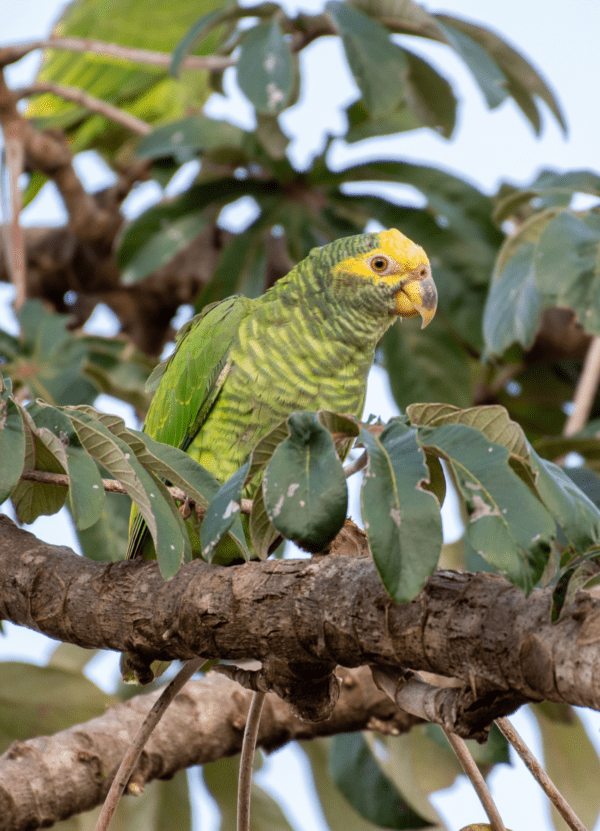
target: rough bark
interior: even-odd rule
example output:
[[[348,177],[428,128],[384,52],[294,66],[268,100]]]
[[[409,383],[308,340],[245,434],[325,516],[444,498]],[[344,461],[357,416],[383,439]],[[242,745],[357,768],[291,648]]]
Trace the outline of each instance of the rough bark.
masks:
[[[110,708],[104,715],[50,737],[38,737],[25,742],[15,742],[0,759],[0,828],[4,831],[22,831],[27,828],[46,827],[52,823],[90,809],[103,801],[122,758],[141,722],[161,691],[156,691]],[[131,780],[139,787],[156,778],[168,779],[185,767],[211,762],[240,752],[251,693],[220,674],[210,673],[204,680],[189,682],[174,700],[148,742]],[[340,669],[341,696],[330,719],[317,723],[300,720],[285,703],[274,694],[267,695],[257,742],[269,753],[290,741],[366,729],[396,734],[407,731],[418,720],[398,710],[390,699],[375,687],[366,668],[352,671]]]
[[[2,516],[0,520],[0,617],[81,646],[134,652],[143,660],[186,658],[196,655],[231,659],[254,658],[266,666],[289,667],[288,674],[271,678],[271,688],[293,700],[295,684],[328,676],[337,664],[348,667],[377,664],[422,670],[460,679],[480,701],[489,703],[510,694],[514,702],[550,700],[600,709],[600,600],[582,591],[557,624],[550,623],[550,590],[536,590],[528,597],[499,576],[439,570],[413,602],[398,607],[385,592],[370,558],[335,554],[311,559],[253,562],[239,566],[219,567],[196,561],[186,565],[168,583],[162,580],[155,562],[127,561],[105,565],[79,557],[66,547],[47,545]]]

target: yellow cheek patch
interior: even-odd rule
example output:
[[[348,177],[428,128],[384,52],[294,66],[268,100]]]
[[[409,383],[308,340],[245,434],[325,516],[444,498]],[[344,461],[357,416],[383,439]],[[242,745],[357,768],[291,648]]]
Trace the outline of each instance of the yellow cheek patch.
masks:
[[[394,284],[402,274],[410,272],[422,265],[429,263],[425,251],[396,229],[390,229],[379,233],[380,247],[358,257],[353,257],[342,261],[334,268],[334,272],[348,272],[389,284]],[[391,260],[395,261],[396,267],[386,274],[379,274],[370,267],[369,263],[376,255],[381,255]]]

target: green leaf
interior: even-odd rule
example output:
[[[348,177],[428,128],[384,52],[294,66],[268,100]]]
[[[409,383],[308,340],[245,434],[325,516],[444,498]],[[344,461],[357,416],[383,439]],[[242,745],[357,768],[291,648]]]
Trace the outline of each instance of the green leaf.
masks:
[[[60,669],[71,672],[82,673],[86,666],[100,653],[100,649],[86,649],[75,644],[65,642],[59,644],[52,653],[48,661],[47,666]]]
[[[578,591],[591,586],[597,586],[600,581],[600,550],[594,549],[583,556],[570,559],[568,563],[559,569],[554,580],[551,584],[553,587],[551,617],[553,622],[561,618],[564,612],[570,609]]]
[[[16,390],[24,388],[28,391],[27,398],[42,398],[52,404],[91,402],[97,395],[97,389],[90,379],[84,377],[82,371],[87,355],[84,340],[65,329],[70,316],[49,312],[38,299],[26,301],[19,315],[22,332],[18,352],[3,368],[12,377]]]
[[[105,693],[80,673],[52,667],[44,667],[13,661],[3,661],[0,676],[0,752],[4,752],[14,740],[26,740],[36,736],[50,735],[76,724],[104,714],[108,705],[115,702],[114,697]]]
[[[542,737],[544,767],[561,794],[572,808],[585,826],[591,828],[595,825],[600,809],[600,796],[597,789],[589,786],[591,782],[596,782],[600,777],[600,759],[577,713],[572,710],[570,724],[548,719],[539,707],[534,705],[531,709],[538,723]],[[553,820],[556,828],[564,823],[553,808]]]
[[[258,112],[274,114],[284,109],[290,97],[294,83],[294,66],[289,46],[282,34],[278,22],[274,19],[269,22],[259,23],[248,31],[242,43],[237,68],[237,80],[242,91],[255,107]]]
[[[446,404],[415,404],[407,407],[407,415],[413,425],[436,427],[448,424],[463,424],[481,431],[488,439],[507,448],[512,455],[525,459],[529,458],[529,446],[523,430],[518,423],[512,420],[504,407],[497,405],[478,406],[462,409]]]
[[[439,744],[429,736],[428,725],[415,725],[408,732],[397,736],[380,736],[376,734],[366,735],[366,739],[371,747],[377,742],[383,742],[387,753],[378,755],[378,762],[384,774],[388,776],[398,790],[419,814],[434,824],[439,823],[443,829],[444,825],[429,799],[431,792],[451,787],[457,778],[463,771],[453,751],[444,736],[445,745]]]
[[[450,138],[455,130],[457,100],[448,81],[429,64],[418,56],[405,49],[409,71],[407,82],[407,105],[423,126],[429,127],[437,131],[446,138]]]
[[[339,172],[325,172],[319,178],[319,184],[339,186],[351,182],[394,182],[414,186],[427,198],[427,211],[443,219],[444,224],[450,226],[456,234],[468,240],[470,254],[481,257],[480,248],[488,255],[489,244],[497,247],[504,237],[493,224],[491,218],[493,203],[491,199],[457,176],[426,166],[387,160],[381,160],[351,166]],[[487,286],[489,271],[481,276]]]
[[[551,544],[556,534],[554,520],[526,484],[508,464],[509,450],[490,440],[478,430],[464,424],[445,424],[439,427],[419,427],[418,441],[431,452],[435,452],[448,462],[469,516],[467,534],[474,549],[498,571],[528,594],[541,576],[551,550]]]
[[[262,487],[254,487],[259,485],[261,474],[272,457],[275,450],[282,441],[289,436],[289,430],[286,419],[284,420],[259,441],[252,452],[249,460],[250,464],[246,480],[246,486],[250,485],[254,491],[253,506],[250,517],[250,537],[253,551],[259,559],[264,559],[268,556],[276,542],[281,539],[279,534],[269,519],[265,506]]]
[[[26,444],[23,421],[16,403],[9,395],[0,375],[0,388],[1,392],[0,405],[0,505],[7,499],[17,484],[25,464],[25,458]]]
[[[120,494],[106,493],[102,512],[98,521],[90,527],[77,532],[79,541],[83,555],[89,559],[101,562],[117,562],[125,559],[128,545],[131,503],[128,498]]]
[[[129,286],[149,275],[168,262],[180,251],[200,234],[210,221],[203,211],[195,214],[188,214],[168,223],[164,229],[153,234],[137,251],[121,274],[122,283]]]
[[[196,299],[195,306],[198,311],[206,305],[225,298],[242,289],[244,282],[249,281],[255,286],[259,285],[261,294],[264,287],[266,260],[264,253],[264,234],[271,223],[269,218],[262,213],[245,231],[234,236],[221,252],[210,281]]]
[[[584,553],[588,548],[600,544],[600,511],[559,466],[542,458],[531,447],[530,454],[533,469],[536,475],[536,488],[545,505],[561,528],[572,546],[578,553]]]
[[[360,815],[376,825],[391,829],[414,829],[428,827],[432,824],[419,815],[408,806],[389,778],[384,775],[361,733],[336,735],[331,742],[328,769],[333,780],[341,792]]]
[[[201,110],[210,93],[205,73],[187,72],[178,80],[166,77],[164,68],[137,64],[117,57],[88,53],[76,55],[50,49],[37,76],[39,80],[74,86],[152,124],[181,118],[186,112]],[[202,12],[223,11],[223,0],[181,0],[170,5],[166,14],[164,7],[149,7],[145,0],[120,0],[106,13],[98,13],[97,0],[80,0],[67,6],[54,32],[64,37],[76,37],[169,53]],[[39,120],[43,126],[65,129],[73,152],[89,149],[99,150],[102,156],[112,158],[123,148],[123,155],[127,156],[131,141],[131,130],[79,106],[50,95],[42,95],[29,102],[28,115]],[[211,31],[196,50],[196,54],[212,55],[219,48],[226,33],[224,26],[216,31]]]
[[[218,805],[221,815],[220,829],[232,829],[236,827],[237,784],[239,776],[239,756],[231,758],[224,758],[217,761],[203,766],[203,776],[205,784]],[[285,817],[280,807],[270,795],[253,782],[251,796],[250,831],[294,831]]]
[[[563,470],[577,486],[596,506],[600,508],[600,476],[588,467],[568,467]]]
[[[155,440],[141,431],[127,429],[122,419],[87,408],[88,415],[95,417],[113,433],[129,445],[139,461],[146,469],[170,484],[180,488],[197,503],[207,508],[222,487],[216,478],[181,449]],[[244,532],[238,517],[234,515],[231,522],[222,536],[228,532],[236,553],[249,558]]]
[[[75,408],[63,408],[63,412],[69,417],[84,448],[122,484],[142,515],[153,539],[161,573],[166,580],[176,574],[181,564],[191,556],[191,548],[188,534],[182,519],[169,493],[157,477],[145,469],[136,458],[130,446],[112,433],[106,426],[83,410]]]
[[[566,132],[566,125],[558,103],[545,81],[528,61],[494,32],[460,19],[443,14],[435,16],[438,24],[450,25],[475,41],[492,57],[507,79],[506,89],[529,120],[537,133],[539,133],[540,123],[536,105],[533,96],[539,97],[550,109],[562,129]]]
[[[24,423],[26,444],[25,469],[63,474],[67,474],[67,463],[65,449],[60,439],[43,427],[38,429],[27,411],[21,405],[17,405]],[[30,523],[42,515],[50,515],[58,512],[64,506],[68,493],[68,488],[64,486],[21,480],[11,494],[11,499],[21,522]]]
[[[408,61],[403,49],[391,41],[388,30],[359,10],[346,3],[336,1],[326,3],[326,11],[333,21],[341,37],[350,69],[359,88],[366,108],[374,119],[392,113],[406,96],[406,80],[409,68]]]
[[[497,201],[494,213],[494,221],[499,224],[512,215],[525,203],[529,203],[533,198],[548,197],[566,197],[568,206],[571,196],[575,193],[584,193],[599,196],[600,192],[600,176],[590,171],[582,170],[559,173],[549,170],[543,170],[531,185],[524,189],[511,189],[507,195]]]
[[[120,399],[145,412],[148,408],[150,398],[145,391],[145,384],[148,376],[156,363],[140,350],[132,348],[131,340],[123,337],[110,338],[85,334],[83,338],[87,351],[87,360],[84,366],[84,373],[91,378],[101,392]]]
[[[331,434],[337,454],[342,461],[346,458],[351,448],[355,438],[360,434],[360,424],[358,419],[352,416],[342,414],[327,410],[319,410],[317,416],[319,421],[327,431]]]
[[[330,433],[319,423],[317,413],[301,412],[291,414],[287,421],[290,434],[276,449],[264,473],[262,487],[265,506],[270,521],[281,534],[311,552],[321,551],[332,541],[343,525],[346,517],[348,496],[345,476]]]
[[[397,323],[388,330],[381,343],[384,354],[384,365],[389,375],[391,390],[395,400],[401,410],[416,401],[431,402],[443,401],[463,407],[468,406],[472,398],[469,365],[467,354],[461,343],[440,323],[435,320],[425,330]]]
[[[331,781],[328,772],[328,759],[331,740],[323,738],[319,738],[299,743],[308,758],[314,785],[329,831],[378,831],[379,826],[373,824],[359,815]]]
[[[423,124],[403,101],[396,110],[378,118],[371,118],[361,99],[351,104],[346,111],[349,126],[344,138],[347,143],[355,143],[376,136],[391,135],[420,128]]]
[[[151,133],[141,139],[136,149],[136,155],[141,158],[157,158],[174,156],[186,159],[193,155],[225,147],[240,150],[248,143],[250,137],[248,132],[224,120],[216,120],[200,113],[157,128]]]
[[[262,560],[267,558],[281,542],[281,536],[270,520],[266,509],[262,487],[255,492],[253,501],[253,505],[250,517],[250,537],[252,549],[258,558]]]
[[[430,477],[423,450],[416,444],[416,431],[407,427],[398,419],[393,419],[378,438],[365,429],[361,430],[360,439],[367,449],[369,457],[361,491],[361,509],[365,529],[375,564],[384,586],[397,603],[409,602],[419,592],[438,563],[443,540],[439,505],[435,496],[423,487]]]
[[[538,288],[553,304],[570,306],[577,314],[579,321],[586,331],[595,334],[600,334],[600,305],[596,302],[600,291],[600,215],[592,211],[583,219],[565,210],[547,224],[538,241],[534,262]]]
[[[180,196],[167,203],[160,204],[149,209],[125,228],[118,250],[117,257],[120,268],[125,269],[137,253],[139,249],[146,246],[151,236],[164,230],[167,225],[190,214],[198,216],[204,208],[212,204],[220,205],[233,201],[244,195],[261,196],[271,196],[279,194],[280,186],[276,183],[268,181],[246,180],[229,177],[196,184]]]
[[[187,772],[182,769],[170,780],[155,780],[146,784],[143,793],[133,799],[121,799],[110,825],[111,831],[147,831],[147,829],[167,829],[172,828],[178,831],[192,831],[191,811]],[[73,816],[52,826],[56,831],[92,831],[96,827],[102,805],[90,811]]]
[[[508,96],[508,80],[494,59],[476,40],[457,27],[458,22],[456,19],[441,15],[436,15],[436,20],[446,36],[449,43],[462,58],[470,69],[486,100],[488,107],[492,109],[498,107]]]
[[[69,419],[64,413],[49,405],[38,402],[32,402],[26,407],[37,428],[48,429],[61,443],[66,455],[66,462],[69,478],[69,487],[68,492],[72,514],[77,529],[82,530],[90,527],[100,519],[104,504],[104,491],[100,474],[94,461],[83,448]]]
[[[211,562],[217,546],[230,529],[240,514],[243,485],[247,475],[250,462],[248,462],[224,483],[214,497],[207,510],[201,525],[201,540],[202,556],[207,562]],[[250,553],[247,549],[244,538],[242,533],[243,547],[243,552],[245,559],[250,560]]]
[[[210,31],[223,20],[227,19],[229,15],[229,8],[225,12],[221,9],[217,8],[200,16],[188,30],[178,43],[172,53],[172,61],[169,69],[169,73],[174,79],[179,77],[182,63],[187,56]]]
[[[543,301],[537,286],[534,264],[535,245],[529,241],[519,247],[513,257],[509,259],[498,279],[493,280],[485,307],[483,325],[486,347],[491,354],[501,356],[512,344],[519,343],[527,350],[532,346],[541,323],[543,307]]]

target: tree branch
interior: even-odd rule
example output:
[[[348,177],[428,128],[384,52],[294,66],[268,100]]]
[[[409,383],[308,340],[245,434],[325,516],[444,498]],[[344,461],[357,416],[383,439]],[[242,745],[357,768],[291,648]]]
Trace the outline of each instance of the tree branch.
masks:
[[[230,659],[253,658],[263,663],[262,676],[273,690],[286,697],[301,711],[312,706],[311,718],[322,717],[332,702],[331,672],[337,663],[349,667],[371,664],[424,670],[459,679],[472,696],[463,707],[455,706],[455,723],[445,725],[464,736],[474,735],[494,718],[507,714],[525,701],[551,700],[600,709],[600,690],[594,680],[600,672],[600,601],[588,592],[579,592],[573,605],[555,625],[550,622],[551,590],[534,590],[528,598],[500,576],[438,570],[413,602],[398,607],[385,592],[370,557],[336,554],[306,560],[274,560],[221,568],[197,560],[183,566],[175,577],[165,583],[155,562],[132,561],[104,564],[80,558],[67,548],[45,544],[0,515],[0,617],[86,648],[105,648],[135,653],[141,661],[185,659],[200,655]]]
[[[89,39],[72,37],[51,37],[53,38],[32,41],[20,44],[14,44],[0,49],[0,67],[16,62],[31,52],[40,49],[58,49],[77,52],[91,52],[98,54],[166,68],[170,66],[172,61],[172,54],[114,44]],[[225,69],[234,64],[236,59],[218,56],[188,56],[184,59],[183,66],[187,69],[217,71]]]
[[[41,483],[69,487],[69,475],[45,471],[31,470],[23,470],[20,478],[23,480]],[[101,481],[104,491],[123,495],[129,495],[124,486],[116,480],[103,478]],[[174,499],[180,502],[184,502],[188,495],[181,489],[177,487],[168,486],[167,489]],[[241,513],[249,515],[252,509],[252,500],[245,498],[241,500]],[[196,505],[196,511],[201,519],[205,512],[202,506]]]
[[[35,95],[49,93],[68,101],[78,104],[93,112],[97,113],[139,135],[148,135],[154,128],[146,122],[109,103],[90,95],[81,89],[50,82],[35,82],[27,86],[13,90],[13,94],[19,99],[21,99]]]
[[[3,226],[7,267],[15,290],[14,308],[18,313],[26,300],[26,274],[24,234],[20,222],[21,198],[18,183],[19,177],[23,171],[24,157],[23,123],[15,107],[10,105],[10,95],[3,73],[0,69],[0,123],[4,137],[4,155],[8,177],[8,198],[3,199],[6,221]]]
[[[25,742],[15,742],[0,759],[0,801],[3,831],[22,831],[26,828],[46,827],[57,821],[90,809],[103,801],[122,759],[140,724],[160,695],[160,689],[112,707],[102,716],[49,737],[37,737]],[[156,778],[168,779],[180,769],[211,762],[240,752],[246,716],[252,694],[220,674],[210,673],[203,681],[190,681],[172,703],[149,740],[133,775],[136,790]],[[407,731],[417,722],[415,718],[399,711],[385,694],[376,689],[366,668],[352,671],[339,668],[337,672],[341,680],[341,697],[330,719],[317,723],[306,722],[294,715],[288,705],[272,694],[267,694],[257,742],[265,751],[270,752],[291,741],[332,735],[343,732],[371,729],[395,735]]]

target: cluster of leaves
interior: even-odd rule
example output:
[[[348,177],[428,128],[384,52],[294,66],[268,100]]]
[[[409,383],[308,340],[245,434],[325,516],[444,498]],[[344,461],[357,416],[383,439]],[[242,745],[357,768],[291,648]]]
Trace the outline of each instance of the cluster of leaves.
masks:
[[[69,316],[49,312],[39,300],[28,300],[18,315],[20,330],[18,337],[0,329],[0,367],[3,374],[11,378],[15,394],[41,399],[50,404],[92,404],[100,393],[109,394],[145,411],[150,398],[144,392],[145,381],[153,365],[152,361],[123,338],[109,338],[84,334],[75,334],[68,329]]]
[[[397,602],[407,602],[420,590],[438,562],[443,540],[439,507],[445,497],[445,480],[439,459],[445,460],[468,515],[467,537],[471,546],[491,567],[528,592],[543,574],[559,527],[565,547],[572,556],[588,558],[600,545],[600,511],[559,467],[539,456],[501,406],[460,409],[447,405],[410,405],[405,417],[392,419],[385,427],[362,426],[351,418],[326,411],[293,413],[258,443],[246,464],[223,485],[180,449],[158,443],[142,432],[127,429],[122,419],[84,406],[55,407],[40,400],[22,406],[11,394],[11,386],[2,386],[0,502],[10,496],[19,517],[26,523],[61,509],[68,497],[76,528],[89,529],[101,520],[104,508],[104,489],[99,466],[122,485],[144,518],[154,542],[162,575],[170,578],[192,554],[187,528],[165,482],[179,488],[206,511],[200,530],[203,558],[212,561],[224,536],[228,533],[237,556],[250,557],[240,518],[242,494],[248,483],[257,483],[248,529],[255,556],[265,558],[282,536],[313,552],[324,550],[345,522],[348,500],[346,479],[338,453],[356,438],[368,455],[361,495],[362,514],[371,552],[385,588]],[[24,470],[36,470],[68,476],[62,485],[20,479]]]
[[[597,207],[582,212],[570,208],[574,194],[585,194],[600,198],[600,176],[588,171],[578,171],[562,174],[544,170],[527,189],[506,188],[497,201],[494,215],[497,222],[516,221],[518,226],[501,248],[484,314],[484,333],[487,350],[491,355],[502,356],[516,343],[525,350],[531,347],[539,330],[544,308],[562,306],[574,309],[582,326],[589,334],[600,335],[600,309],[596,301],[600,279],[600,213]]]

